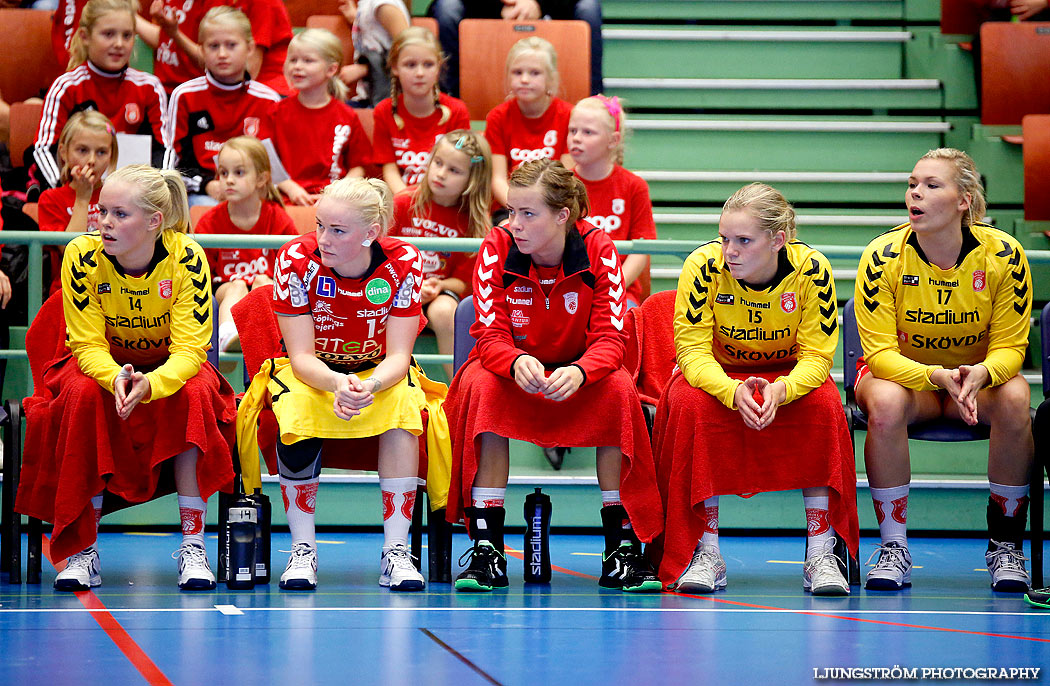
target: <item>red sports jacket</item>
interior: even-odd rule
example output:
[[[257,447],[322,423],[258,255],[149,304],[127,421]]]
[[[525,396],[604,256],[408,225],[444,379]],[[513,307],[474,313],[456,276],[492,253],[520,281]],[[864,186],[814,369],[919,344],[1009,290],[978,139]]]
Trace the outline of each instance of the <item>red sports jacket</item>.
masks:
[[[545,297],[532,258],[518,250],[509,230],[495,227],[482,244],[472,277],[476,320],[470,331],[477,341],[473,352],[492,373],[513,378],[513,364],[520,355],[532,355],[550,369],[575,363],[585,374],[584,383],[597,380],[621,367],[626,341],[623,329],[625,312],[625,291],[618,252],[605,232],[581,220],[567,235],[563,264],[549,293]]]

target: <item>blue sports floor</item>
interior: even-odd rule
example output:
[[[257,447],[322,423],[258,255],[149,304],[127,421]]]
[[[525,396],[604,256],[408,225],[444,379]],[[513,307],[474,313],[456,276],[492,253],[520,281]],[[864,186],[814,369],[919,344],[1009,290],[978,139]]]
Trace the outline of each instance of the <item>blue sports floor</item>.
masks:
[[[912,538],[914,588],[900,593],[877,593],[855,588],[850,598],[812,598],[801,590],[802,538],[722,538],[728,568],[729,589],[712,596],[632,595],[597,589],[601,543],[598,536],[553,535],[554,579],[549,586],[523,588],[520,560],[510,559],[511,588],[490,594],[457,594],[447,585],[434,585],[419,594],[393,594],[377,586],[380,534],[320,534],[319,539],[319,588],[313,593],[280,592],[275,581],[254,591],[183,593],[175,585],[175,562],[169,556],[179,540],[175,534],[107,534],[100,536],[103,587],[76,595],[53,593],[54,568],[45,561],[44,583],[37,587],[0,585],[0,684],[202,684],[459,684],[704,684],[708,683],[815,684],[814,670],[831,667],[984,668],[1050,667],[1050,612],[1028,607],[1019,596],[993,594],[983,567],[983,541]],[[274,534],[274,565],[279,576],[290,540],[287,534]],[[465,536],[456,535],[456,556],[468,546]],[[863,562],[875,541],[862,540]],[[215,540],[207,542],[213,566]]]

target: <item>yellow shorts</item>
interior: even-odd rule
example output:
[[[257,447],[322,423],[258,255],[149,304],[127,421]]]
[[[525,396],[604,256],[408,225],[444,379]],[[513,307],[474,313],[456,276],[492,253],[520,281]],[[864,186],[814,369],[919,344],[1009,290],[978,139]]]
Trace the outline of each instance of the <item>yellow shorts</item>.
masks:
[[[334,393],[316,389],[297,379],[287,358],[277,359],[266,388],[280,429],[282,443],[289,444],[311,437],[339,439],[365,438],[380,435],[391,429],[403,429],[418,437],[423,431],[421,412],[426,406],[426,398],[419,380],[420,372],[411,365],[407,375],[396,384],[377,393],[372,404],[362,409],[361,413],[348,420],[337,417],[333,411]],[[363,380],[368,379],[374,369],[356,373]]]

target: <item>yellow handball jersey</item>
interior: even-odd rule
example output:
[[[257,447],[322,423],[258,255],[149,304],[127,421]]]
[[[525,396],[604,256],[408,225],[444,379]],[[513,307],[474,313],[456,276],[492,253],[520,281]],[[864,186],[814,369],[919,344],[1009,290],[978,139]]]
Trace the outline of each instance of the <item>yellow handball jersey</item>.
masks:
[[[838,339],[836,294],[829,261],[820,253],[799,241],[789,242],[779,253],[778,270],[772,282],[763,289],[755,289],[733,277],[725,266],[720,243],[714,241],[698,247],[686,260],[679,280],[675,304],[674,335],[678,365],[688,382],[710,394],[729,408],[736,409],[734,395],[740,382],[729,377],[725,368],[767,368],[794,365],[788,375],[777,378],[787,386],[786,404],[819,386],[827,379]]]
[[[62,266],[63,306],[67,330],[67,345],[76,358],[82,371],[110,391],[123,363],[152,370],[146,374],[151,386],[151,400],[171,396],[199,371],[210,345],[212,332],[211,283],[208,262],[201,247],[187,235],[167,229],[163,234],[145,274],[138,277],[128,276],[115,259],[105,254],[99,232],[93,232],[72,240],[65,249]]]
[[[866,363],[876,377],[887,379],[914,390],[936,390],[929,377],[938,368],[954,368],[966,364],[982,364],[989,370],[992,386],[1004,383],[1020,371],[1028,341],[1032,301],[1030,272],[1024,251],[1012,236],[982,223],[963,229],[963,243],[956,266],[945,270],[928,262],[909,223],[903,224],[876,238],[868,246],[861,258],[855,292],[855,312]]]

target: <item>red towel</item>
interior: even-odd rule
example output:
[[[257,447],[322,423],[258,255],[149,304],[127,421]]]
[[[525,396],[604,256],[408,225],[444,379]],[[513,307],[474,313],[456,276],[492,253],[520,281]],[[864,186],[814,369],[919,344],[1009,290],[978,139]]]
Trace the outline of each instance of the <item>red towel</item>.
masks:
[[[673,326],[675,291],[664,291],[652,295],[644,301],[640,307],[631,309],[630,313],[635,331],[637,351],[637,371],[635,378],[639,395],[643,403],[656,405],[675,367],[676,357],[673,336]]]
[[[656,482],[649,439],[637,394],[628,374],[623,369],[582,387],[568,400],[557,402],[523,392],[513,380],[498,376],[485,369],[478,358],[472,356],[456,374],[444,406],[453,440],[452,477],[448,505],[448,521],[457,522],[463,518],[463,507],[470,505],[470,490],[477,472],[477,451],[480,446],[479,434],[488,431],[507,438],[528,441],[544,447],[619,446],[624,454],[621,470],[620,494],[637,536],[646,543],[659,533],[663,523],[663,514]]]
[[[853,450],[838,391],[829,377],[823,385],[798,400],[780,407],[772,424],[759,433],[745,426],[738,412],[729,409],[708,394],[691,386],[679,372],[674,375],[658,405],[654,428],[654,449],[658,463],[658,477],[666,510],[660,578],[666,584],[673,583],[689,563],[703,528],[703,501],[714,495],[746,495],[764,492],[828,486],[831,524],[853,554],[857,554],[859,538],[856,498],[856,479]],[[732,378],[744,379],[754,374],[772,381],[785,370],[766,372],[729,373]]]
[[[90,499],[104,489],[112,496],[105,501],[109,511],[175,491],[171,469],[162,465],[191,446],[198,447],[197,478],[201,496],[206,499],[217,490],[232,491],[233,477],[231,450],[234,440],[235,411],[233,389],[208,362],[173,396],[138,405],[126,422],[117,417],[113,396],[80,370],[73,354],[67,353],[47,367],[33,397],[26,400],[26,438],[21,480],[15,507],[17,511],[55,524],[50,545],[55,559],[63,559],[91,544],[95,538],[95,521]]]

